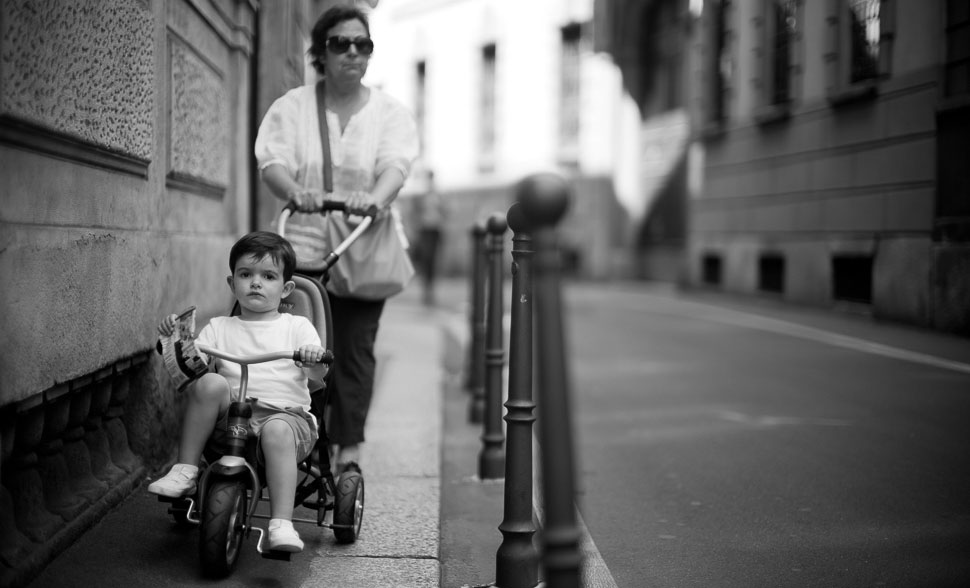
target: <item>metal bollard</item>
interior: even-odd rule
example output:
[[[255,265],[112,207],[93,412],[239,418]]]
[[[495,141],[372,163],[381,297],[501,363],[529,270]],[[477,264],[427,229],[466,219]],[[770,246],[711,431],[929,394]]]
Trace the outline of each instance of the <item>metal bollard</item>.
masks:
[[[489,217],[486,226],[488,235],[486,241],[488,278],[487,297],[485,365],[484,425],[482,437],[483,446],[479,456],[479,479],[497,479],[503,477],[505,468],[504,436],[502,428],[502,407],[504,352],[503,302],[504,292],[503,243],[507,225],[504,213],[495,213]]]
[[[532,541],[535,530],[532,504],[533,490],[532,429],[535,405],[532,396],[532,278],[532,242],[519,203],[511,205],[507,215],[507,222],[513,232],[512,265],[511,316],[509,344],[509,370],[507,410],[505,418],[507,429],[504,500],[504,519],[498,528],[502,534],[503,540],[496,554],[496,586],[500,588],[532,588],[538,584],[538,553]]]
[[[469,390],[471,394],[468,419],[470,423],[482,423],[484,418],[485,398],[485,294],[486,281],[485,250],[486,229],[484,221],[477,221],[471,230],[472,244],[470,331],[471,339],[469,358]]]
[[[580,533],[576,518],[574,456],[569,383],[565,371],[568,364],[566,360],[560,286],[560,253],[555,226],[563,217],[569,205],[569,189],[564,179],[555,174],[545,173],[531,176],[522,181],[518,195],[524,217],[533,231],[536,253],[534,269],[535,273],[537,376],[538,425],[542,467],[542,480],[545,520],[542,531],[544,580],[550,588],[579,588],[582,557],[579,545]]]

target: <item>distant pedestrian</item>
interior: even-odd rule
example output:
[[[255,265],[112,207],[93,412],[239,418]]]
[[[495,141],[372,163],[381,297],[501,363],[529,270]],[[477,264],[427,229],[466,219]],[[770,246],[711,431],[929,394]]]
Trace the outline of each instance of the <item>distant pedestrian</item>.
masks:
[[[437,275],[439,253],[442,244],[444,227],[448,216],[448,211],[444,197],[436,189],[433,170],[426,170],[426,188],[416,199],[414,205],[414,215],[418,237],[417,252],[418,270],[421,277],[423,290],[422,297],[424,304],[430,306],[435,303],[435,282]]]

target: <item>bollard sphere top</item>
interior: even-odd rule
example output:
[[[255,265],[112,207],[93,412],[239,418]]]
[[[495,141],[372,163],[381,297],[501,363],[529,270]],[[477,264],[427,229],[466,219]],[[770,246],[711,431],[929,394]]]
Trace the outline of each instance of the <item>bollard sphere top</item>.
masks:
[[[528,232],[528,224],[522,210],[522,205],[516,201],[510,207],[506,216],[508,226],[515,234],[520,234]]]
[[[516,192],[517,201],[522,205],[522,212],[531,226],[553,226],[561,220],[568,209],[570,198],[570,189],[564,178],[555,173],[539,173],[527,177],[519,183]]]
[[[486,220],[484,219],[479,219],[472,225],[471,230],[472,235],[477,237],[481,237],[485,235],[487,231]]]
[[[505,215],[496,211],[487,219],[486,226],[487,230],[494,235],[500,235],[506,231],[508,227]]]

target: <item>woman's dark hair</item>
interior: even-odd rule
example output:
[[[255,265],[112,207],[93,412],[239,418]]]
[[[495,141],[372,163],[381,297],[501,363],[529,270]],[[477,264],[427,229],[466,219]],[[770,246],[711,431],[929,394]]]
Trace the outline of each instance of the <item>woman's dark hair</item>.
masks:
[[[311,59],[311,64],[319,74],[324,75],[324,67],[319,60],[325,55],[328,34],[331,29],[345,21],[357,19],[364,25],[368,36],[370,36],[369,22],[365,12],[353,6],[343,5],[336,5],[324,12],[314,25],[311,31],[311,45],[307,52]]]
[[[251,255],[258,260],[270,255],[274,263],[282,265],[284,280],[288,281],[292,278],[296,264],[296,255],[290,243],[278,234],[265,231],[257,231],[248,234],[238,240],[231,249],[229,262],[231,271],[234,275],[237,260],[244,255]]]

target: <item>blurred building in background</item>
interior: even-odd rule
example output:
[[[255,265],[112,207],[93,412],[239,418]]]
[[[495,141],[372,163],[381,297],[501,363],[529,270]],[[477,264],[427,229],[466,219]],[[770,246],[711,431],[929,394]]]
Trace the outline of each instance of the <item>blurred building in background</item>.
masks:
[[[571,269],[581,276],[602,278],[630,274],[635,268],[629,249],[632,232],[630,219],[642,212],[641,192],[630,180],[637,172],[639,118],[633,101],[624,93],[619,70],[605,54],[594,54],[592,41],[593,0],[472,0],[452,1],[398,0],[381,3],[372,14],[372,32],[376,46],[366,81],[379,86],[407,104],[417,116],[422,142],[422,158],[418,166],[434,169],[437,188],[447,196],[452,212],[443,252],[442,269],[455,274],[468,266],[470,225],[492,212],[505,212],[512,203],[512,185],[521,178],[536,171],[551,170],[564,174],[574,184],[576,197],[564,227]],[[414,173],[399,203],[407,213],[409,193],[421,192],[420,173]]]
[[[638,237],[648,260],[657,246],[683,237],[684,280],[690,284],[826,307],[843,307],[883,318],[970,334],[970,27],[970,4],[962,1],[871,0],[596,0],[597,49],[609,52],[622,72],[624,85],[640,109],[643,133],[641,165],[651,166],[656,148],[683,154],[651,206]],[[666,139],[673,118],[689,128],[685,145]]]

